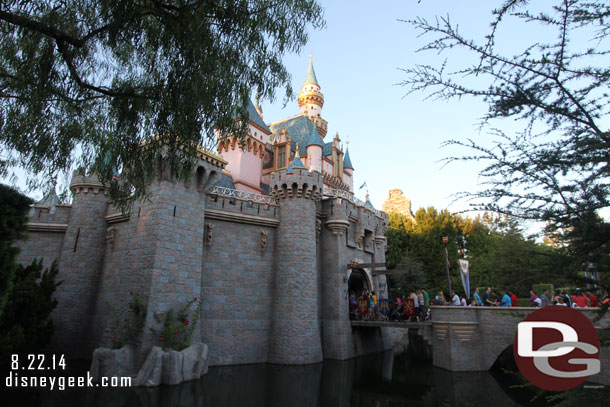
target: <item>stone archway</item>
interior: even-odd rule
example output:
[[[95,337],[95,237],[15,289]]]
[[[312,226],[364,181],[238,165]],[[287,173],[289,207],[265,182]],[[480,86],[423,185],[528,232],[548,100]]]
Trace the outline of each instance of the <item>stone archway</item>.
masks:
[[[358,298],[365,289],[371,291],[373,286],[372,285],[367,274],[364,269],[352,269],[349,275],[348,280],[348,295],[353,291]]]

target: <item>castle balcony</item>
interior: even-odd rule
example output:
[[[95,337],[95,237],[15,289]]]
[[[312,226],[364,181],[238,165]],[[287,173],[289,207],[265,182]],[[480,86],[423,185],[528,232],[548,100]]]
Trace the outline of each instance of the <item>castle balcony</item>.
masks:
[[[334,188],[342,190],[349,191],[349,185],[348,185],[342,181],[342,179],[329,173],[325,171],[322,172],[323,180],[324,182]]]
[[[278,205],[278,200],[268,195],[264,195],[246,191],[233,189],[225,187],[219,186],[215,186],[209,194],[234,198],[245,201],[250,201],[256,203],[265,204],[269,204]]]

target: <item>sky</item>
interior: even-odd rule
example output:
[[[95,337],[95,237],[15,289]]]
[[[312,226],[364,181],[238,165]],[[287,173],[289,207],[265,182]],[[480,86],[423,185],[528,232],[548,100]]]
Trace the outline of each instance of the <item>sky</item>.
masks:
[[[453,163],[445,165],[443,158],[468,153],[455,147],[440,147],[445,140],[474,138],[485,142],[489,135],[479,132],[477,123],[488,107],[479,100],[467,99],[445,101],[425,99],[425,93],[406,94],[408,89],[398,84],[407,78],[401,69],[420,64],[440,65],[446,57],[429,52],[416,52],[433,37],[418,37],[419,33],[411,25],[401,21],[422,18],[432,21],[438,16],[446,16],[459,25],[460,32],[482,42],[489,29],[492,8],[500,2],[481,1],[417,0],[387,0],[376,2],[352,0],[326,0],[321,2],[325,10],[326,29],[310,32],[309,42],[299,55],[288,55],[284,61],[292,77],[292,86],[297,94],[304,81],[311,51],[316,75],[325,99],[322,115],[328,122],[327,142],[338,132],[342,141],[349,140],[350,157],[355,168],[354,181],[357,196],[363,200],[368,189],[373,206],[380,208],[390,189],[400,188],[412,203],[413,212],[422,207],[447,208],[454,212],[469,209],[468,201],[453,202],[455,193],[482,189],[478,173],[483,163]],[[296,100],[291,101],[282,109],[281,97],[273,103],[262,101],[265,122],[275,121],[299,113]],[[521,29],[511,32],[509,26],[506,44],[502,44],[508,52],[522,48],[520,44],[531,39],[532,33]],[[466,63],[467,55],[458,52],[449,55],[451,62]],[[367,188],[358,189],[366,181]]]

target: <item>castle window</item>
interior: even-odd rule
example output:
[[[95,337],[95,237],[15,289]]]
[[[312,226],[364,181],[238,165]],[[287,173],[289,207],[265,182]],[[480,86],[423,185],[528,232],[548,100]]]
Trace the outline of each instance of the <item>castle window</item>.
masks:
[[[282,146],[278,148],[278,168],[282,168],[285,167],[286,153],[286,147],[284,146]]]

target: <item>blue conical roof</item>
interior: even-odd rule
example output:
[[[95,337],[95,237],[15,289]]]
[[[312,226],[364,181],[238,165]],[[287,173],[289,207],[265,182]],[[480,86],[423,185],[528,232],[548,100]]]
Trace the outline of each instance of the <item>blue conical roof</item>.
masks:
[[[257,97],[254,101],[254,107],[257,111],[258,113],[258,111],[262,112],[262,108],[261,108],[258,96]]]
[[[307,144],[306,147],[313,146],[311,145],[320,146],[322,149],[324,146],[323,142],[322,144],[322,139],[317,131],[317,128],[314,124]]]
[[[354,169],[353,165],[352,165],[349,153],[349,151],[347,148],[345,155],[344,154],[343,167],[344,169],[351,168],[349,169]]]
[[[61,202],[60,201],[60,200],[56,193],[56,187],[55,183],[49,185],[49,189],[40,201],[36,202],[36,205],[53,207]]]
[[[248,103],[247,110],[249,118],[250,121],[254,123],[259,127],[270,134],[272,133],[272,132],[264,122],[257,110],[250,99],[249,97],[248,99]]]
[[[297,145],[295,156],[287,170],[287,174],[292,174],[295,167],[296,168],[306,168],[301,159],[300,158],[299,150]]]
[[[304,84],[312,83],[315,84],[319,86],[315,73],[313,66],[312,60],[312,56],[310,53],[310,61],[307,73]]]

